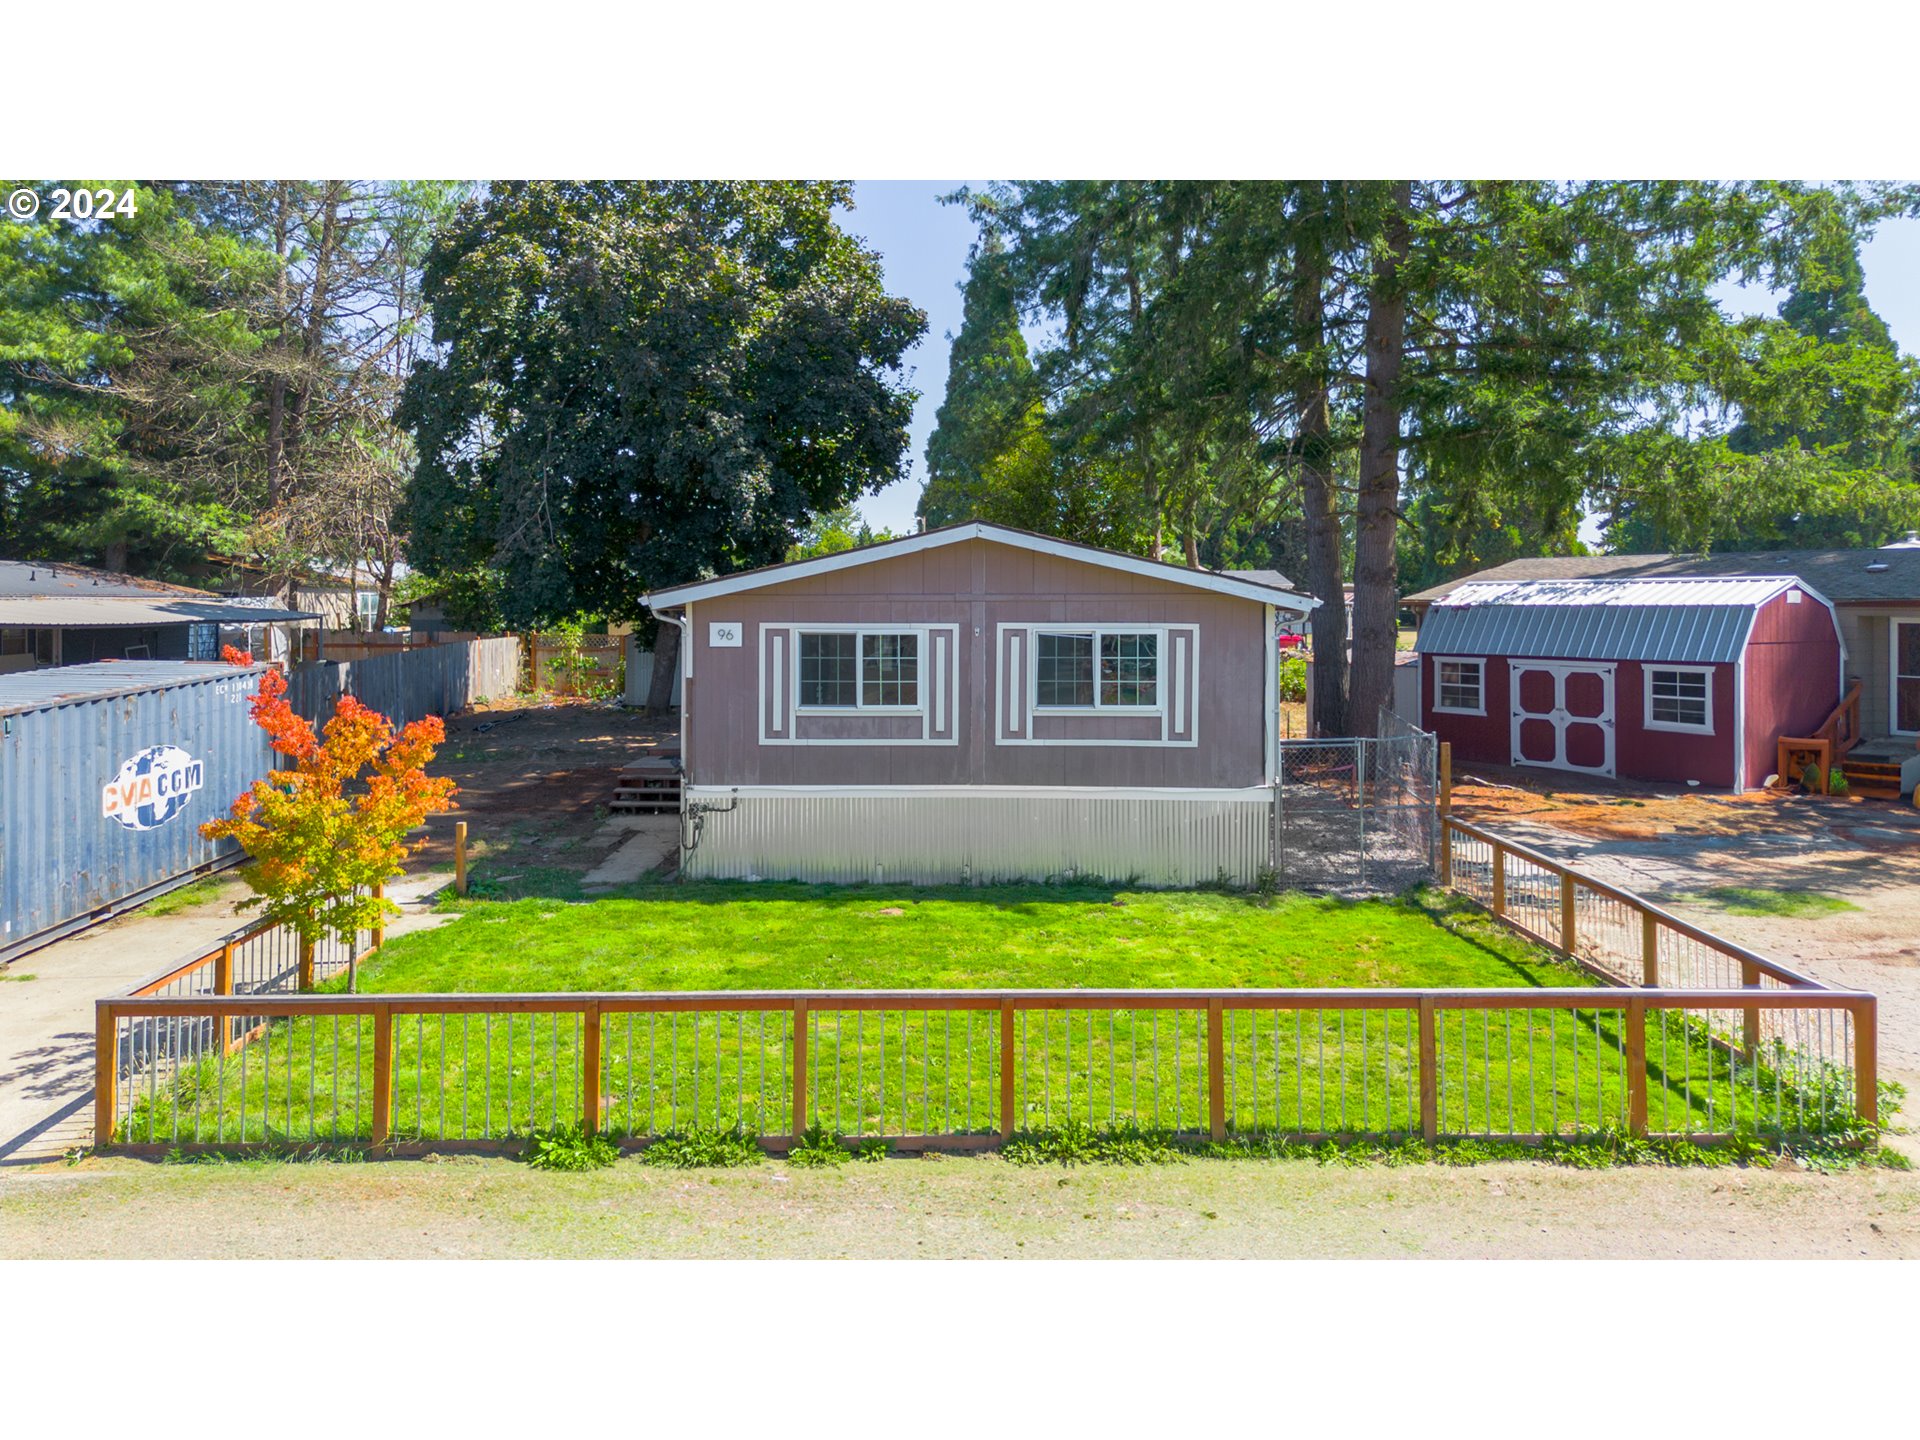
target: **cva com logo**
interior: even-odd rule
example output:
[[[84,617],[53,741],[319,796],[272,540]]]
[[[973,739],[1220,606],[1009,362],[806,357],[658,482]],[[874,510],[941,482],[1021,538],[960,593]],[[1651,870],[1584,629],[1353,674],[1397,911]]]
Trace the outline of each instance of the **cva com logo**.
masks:
[[[124,827],[138,831],[150,830],[167,822],[183,809],[190,795],[201,788],[204,782],[204,763],[175,745],[159,745],[142,750],[123,763],[114,780],[103,787],[103,817],[114,819]]]

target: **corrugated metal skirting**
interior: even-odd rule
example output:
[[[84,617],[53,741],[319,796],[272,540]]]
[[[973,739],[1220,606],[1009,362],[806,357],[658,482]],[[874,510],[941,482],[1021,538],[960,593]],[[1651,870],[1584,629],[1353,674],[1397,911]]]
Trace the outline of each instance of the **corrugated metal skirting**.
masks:
[[[5,716],[0,742],[0,957],[30,946],[30,942],[141,895],[204,865],[238,856],[236,845],[201,839],[199,824],[226,813],[234,798],[275,765],[267,738],[250,716],[259,671],[236,673],[223,666],[174,667],[197,678],[167,687],[58,703]],[[144,779],[155,781],[154,800],[137,805]],[[107,803],[107,786],[129,799]]]
[[[688,878],[789,879],[823,883],[894,882],[922,884],[1093,879],[1150,887],[1179,887],[1216,882],[1251,887],[1269,862],[1271,800],[1263,790],[1196,797],[976,794],[726,796],[723,791],[702,793],[698,845],[685,864]]]

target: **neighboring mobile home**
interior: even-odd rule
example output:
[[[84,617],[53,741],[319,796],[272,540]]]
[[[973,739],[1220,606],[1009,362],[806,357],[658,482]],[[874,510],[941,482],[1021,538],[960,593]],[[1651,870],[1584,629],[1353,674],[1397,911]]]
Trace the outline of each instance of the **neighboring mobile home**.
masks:
[[[1275,633],[1315,606],[1278,576],[1195,570],[974,522],[814,559],[663,589],[645,599],[662,620],[680,624],[685,807],[683,873],[702,876],[937,882],[1087,875],[1173,885],[1229,877],[1249,884],[1266,861],[1277,716]]]

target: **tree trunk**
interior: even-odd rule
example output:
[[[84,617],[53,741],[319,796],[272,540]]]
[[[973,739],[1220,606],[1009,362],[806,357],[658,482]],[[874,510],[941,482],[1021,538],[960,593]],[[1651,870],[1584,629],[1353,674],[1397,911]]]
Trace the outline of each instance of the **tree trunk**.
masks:
[[[291,209],[287,185],[283,182],[277,188],[273,226],[274,246],[277,261],[275,284],[275,321],[277,332],[274,345],[279,357],[269,381],[266,450],[268,508],[275,509],[284,497],[286,477],[285,415],[287,390],[284,361],[286,346],[285,333],[289,318],[287,271],[291,241]]]
[[[1379,706],[1392,704],[1396,636],[1397,585],[1396,542],[1402,414],[1400,380],[1403,367],[1407,309],[1401,269],[1410,250],[1411,183],[1393,183],[1392,208],[1384,232],[1385,248],[1374,264],[1364,336],[1366,375],[1362,411],[1362,434],[1356,510],[1354,634],[1349,718],[1351,729],[1372,734]]]
[[[1312,734],[1347,734],[1348,638],[1343,589],[1344,575],[1342,533],[1332,463],[1330,428],[1330,383],[1323,361],[1302,378],[1295,391],[1298,430],[1296,446],[1300,471],[1307,554],[1307,590],[1323,603],[1310,616],[1313,641]],[[1293,320],[1298,346],[1319,353],[1324,343],[1326,259],[1317,237],[1304,237],[1296,250],[1296,285],[1293,298]]]
[[[332,301],[333,274],[341,244],[340,212],[343,201],[344,182],[326,181],[323,193],[320,235],[313,258],[313,278],[303,323],[301,373],[288,405],[285,429],[287,450],[298,455],[302,432],[312,402],[319,363],[326,344],[326,328]]]
[[[678,672],[678,658],[681,642],[681,627],[669,618],[661,617],[658,624],[653,652],[653,667],[650,679],[647,708],[649,714],[664,715],[671,709],[674,680]]]

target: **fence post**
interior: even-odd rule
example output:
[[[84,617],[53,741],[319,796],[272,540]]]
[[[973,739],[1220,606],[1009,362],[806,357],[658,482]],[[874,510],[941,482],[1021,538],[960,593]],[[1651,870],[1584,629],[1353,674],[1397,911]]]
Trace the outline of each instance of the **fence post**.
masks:
[[[109,1005],[99,1004],[96,1008],[96,1041],[94,1142],[96,1149],[103,1149],[112,1143],[116,1115],[117,1045],[118,1018]]]
[[[223,996],[232,994],[233,953],[235,945],[229,940],[222,944],[215,961],[214,994]],[[221,1054],[230,1053],[232,1033],[231,1017],[222,1015],[218,1020]]]
[[[371,936],[371,949],[376,950],[383,945],[385,932],[385,916],[383,912],[378,915],[373,924]],[[385,887],[383,882],[375,884],[372,888],[373,897],[377,900],[385,900]]]
[[[1560,879],[1560,949],[1567,957],[1573,957],[1576,947],[1576,888],[1574,878],[1570,871],[1562,871]]]
[[[468,892],[467,855],[467,822],[462,820],[455,823],[455,888],[457,894],[464,897]]]
[[[1645,1038],[1646,1001],[1632,997],[1626,1001],[1625,1013],[1626,1049],[1625,1058],[1629,1132],[1635,1136],[1644,1136],[1647,1128],[1648,1095]]]
[[[1002,999],[1000,1013],[1000,1136],[1003,1142],[1012,1139],[1015,1121],[1015,1051],[1013,1002],[1009,999]]]
[[[1750,1057],[1757,1055],[1761,1037],[1759,1008],[1751,1005],[1743,1011],[1743,1045]],[[1758,988],[1760,984],[1760,975],[1758,966],[1755,962],[1743,960],[1741,966],[1743,987]]]
[[[794,1145],[800,1143],[807,1127],[809,1072],[808,1034],[807,1030],[808,1004],[806,998],[796,998],[793,1004],[792,1021],[793,1034],[792,1054],[791,1134]]]
[[[1642,954],[1643,984],[1649,988],[1659,988],[1660,982],[1658,935],[1658,922],[1652,911],[1641,909],[1642,931]]]
[[[1451,771],[1451,742],[1441,742],[1439,749],[1439,808],[1443,823],[1450,816],[1452,780]]]
[[[1860,1119],[1872,1124],[1878,1124],[1877,1081],[1877,1001],[1873,996],[1854,1003],[1856,1111]]]
[[[1421,1129],[1424,1139],[1432,1143],[1438,1136],[1437,1054],[1436,1014],[1434,1000],[1429,994],[1419,1000],[1419,1027],[1418,1052]]]
[[[598,1133],[601,1124],[602,1044],[600,1009],[597,1002],[586,1002],[583,1015],[584,1039],[582,1059],[582,1127],[585,1134],[590,1136]]]
[[[1365,768],[1366,764],[1367,746],[1365,739],[1356,737],[1353,743],[1355,748],[1356,810],[1358,829],[1359,885],[1364,892],[1367,882],[1366,822],[1367,800]]]
[[[1223,1001],[1219,996],[1208,1000],[1208,1054],[1209,1086],[1208,1094],[1210,1135],[1215,1142],[1224,1140],[1226,1131],[1224,1072],[1224,1012]]]
[[[1506,910],[1506,851],[1499,841],[1493,840],[1491,844],[1491,912],[1497,918],[1503,918]]]
[[[1439,883],[1444,889],[1452,886],[1452,829],[1443,809],[1439,823],[1440,834],[1439,845]]]
[[[391,1125],[392,1077],[392,1026],[390,1009],[382,1004],[374,1012],[374,1053],[371,1132],[371,1142],[375,1147],[388,1143]]]

